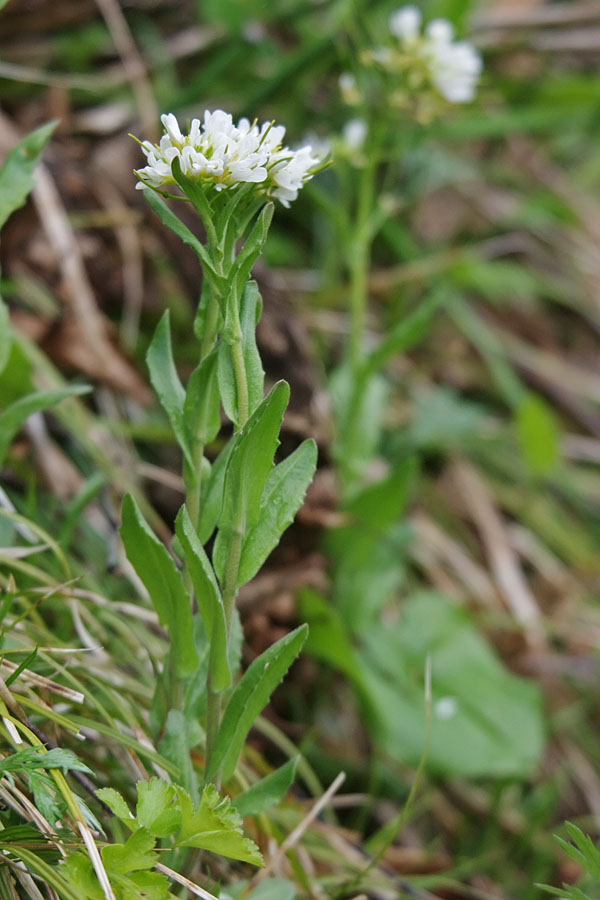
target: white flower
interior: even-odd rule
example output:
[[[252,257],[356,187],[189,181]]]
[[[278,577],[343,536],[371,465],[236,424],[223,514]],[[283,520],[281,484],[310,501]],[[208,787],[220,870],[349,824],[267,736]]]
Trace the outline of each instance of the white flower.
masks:
[[[477,80],[482,68],[481,57],[473,45],[465,41],[454,41],[454,28],[446,19],[435,19],[428,23],[422,35],[420,34],[421,18],[419,10],[414,5],[398,9],[390,18],[390,30],[401,43],[403,50],[410,51],[420,63],[424,64],[434,88],[450,103],[461,103],[471,101],[475,94]]]
[[[349,72],[343,72],[339,75],[338,84],[343,102],[349,105],[357,105],[360,101],[360,93],[355,76]]]
[[[406,42],[412,42],[419,36],[422,16],[420,10],[415,6],[407,6],[397,10],[390,15],[389,22],[389,27],[392,34],[400,40]]]
[[[367,122],[363,119],[355,118],[349,120],[345,125],[342,131],[342,138],[347,148],[351,151],[356,152],[361,150],[364,144],[367,133]]]
[[[244,118],[235,125],[231,115],[221,110],[206,111],[202,122],[193,118],[187,135],[183,134],[175,116],[170,113],[160,117],[166,132],[156,146],[145,140],[140,145],[148,164],[137,172],[140,182],[136,187],[140,189],[147,187],[157,188],[174,183],[172,164],[177,157],[182,171],[188,178],[205,183],[218,192],[245,183],[257,184],[263,193],[277,197],[286,206],[296,197],[299,189],[313,175],[320,158],[307,146],[295,151],[282,146],[286,128],[265,122],[261,127]]]

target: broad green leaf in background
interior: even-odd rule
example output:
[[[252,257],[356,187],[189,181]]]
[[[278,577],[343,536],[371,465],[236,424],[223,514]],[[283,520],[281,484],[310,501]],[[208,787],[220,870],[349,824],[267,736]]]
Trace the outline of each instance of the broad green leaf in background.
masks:
[[[354,682],[357,687],[361,687],[360,669],[355,648],[352,644],[348,628],[335,606],[324,597],[312,589],[306,588],[299,593],[298,599],[301,618],[308,624],[309,628],[305,651],[343,673]]]
[[[549,406],[537,394],[527,393],[517,408],[515,416],[515,425],[521,451],[528,468],[535,475],[546,475],[556,468],[560,458],[560,430],[555,416]]]
[[[422,593],[408,600],[397,623],[373,623],[364,633],[360,661],[363,684],[369,698],[366,707],[373,739],[391,757],[410,765],[417,765],[424,749],[425,729],[424,673],[427,655],[432,661],[432,689],[431,729],[427,760],[428,769],[438,774],[471,777],[529,777],[537,764],[544,746],[544,730],[540,692],[534,683],[509,673],[471,623],[466,612],[436,593]]]
[[[220,400],[217,379],[217,351],[212,351],[202,361],[192,373],[187,385],[183,407],[184,423],[188,437],[189,446],[193,447],[196,442],[205,445],[213,441],[220,430]]]
[[[272,469],[268,476],[261,500],[260,514],[257,522],[247,533],[243,543],[238,580],[239,585],[245,584],[254,576],[279,541],[282,534],[291,523],[303,502],[307,489],[313,478],[317,461],[317,448],[314,440],[308,439],[301,444],[289,457]]]
[[[33,185],[33,174],[43,150],[57,124],[55,120],[38,128],[20,140],[8,154],[0,171],[0,229],[14,211],[23,205]]]
[[[227,782],[233,773],[245,739],[256,718],[266,705],[272,693],[284,676],[299,653],[308,633],[307,625],[302,625],[278,641],[251,663],[232,693],[223,717],[216,740],[210,768],[206,777],[211,778],[222,765],[223,781]]]
[[[121,535],[127,556],[147,590],[162,625],[168,629],[171,642],[171,652],[179,676],[183,677],[193,672],[198,660],[193,639],[193,623],[190,602],[184,589],[180,575],[164,544],[154,534],[144,519],[133,497],[128,494],[123,498]]]
[[[343,507],[348,524],[332,530],[327,534],[326,547],[337,563],[335,581],[335,603],[347,628],[358,634],[395,595],[404,577],[406,552],[412,537],[410,526],[401,520],[415,483],[417,468],[415,459],[409,457],[395,468],[390,474],[378,482],[366,486]]]
[[[285,879],[280,878],[264,879],[247,897],[247,900],[293,900],[297,896],[295,885],[291,882]]]
[[[227,629],[223,604],[220,592],[212,566],[195,531],[186,507],[182,506],[176,521],[176,531],[185,555],[186,564],[192,580],[199,612],[202,619],[215,661],[214,678],[214,688],[220,692],[229,686],[231,678],[227,658]]]
[[[172,352],[169,311],[166,310],[160,320],[146,354],[146,360],[150,375],[151,382],[168,417],[176,439],[189,465],[193,465],[192,455],[184,422],[184,410],[185,392],[176,370]]]
[[[233,806],[229,797],[220,797],[214,785],[208,784],[204,788],[199,806],[195,811],[191,799],[181,788],[177,788],[181,812],[181,829],[175,844],[180,847],[195,847],[258,866],[265,865],[257,845],[243,834],[241,816]]]
[[[42,411],[68,397],[78,396],[91,392],[91,387],[84,385],[74,385],[64,388],[58,388],[45,391],[35,392],[17,400],[5,409],[0,415],[0,463],[1,465],[11,443],[23,424],[30,415]]]
[[[219,529],[214,548],[213,563],[222,586],[228,550],[235,531],[241,527],[243,535],[258,521],[261,498],[266,481],[273,464],[273,457],[279,442],[278,438],[283,416],[289,397],[289,387],[286,382],[280,381],[273,388],[248,421],[238,436],[230,456],[224,483],[222,509],[218,525]]]
[[[251,815],[257,815],[277,804],[283,799],[292,784],[300,757],[298,756],[291,759],[279,768],[255,784],[243,793],[236,797],[233,804],[242,818]]]
[[[255,281],[250,281],[244,287],[240,303],[240,322],[242,334],[241,342],[248,385],[248,401],[249,415],[253,413],[263,399],[264,383],[264,373],[260,356],[256,343],[256,329],[262,309],[262,300]],[[225,411],[231,421],[237,422],[237,399],[234,374],[230,348],[224,343],[219,346],[219,365],[218,369],[219,385]]]

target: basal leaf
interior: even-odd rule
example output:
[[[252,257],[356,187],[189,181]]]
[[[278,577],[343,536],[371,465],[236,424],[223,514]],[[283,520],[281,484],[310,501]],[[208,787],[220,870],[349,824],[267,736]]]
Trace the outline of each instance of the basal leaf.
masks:
[[[127,556],[147,590],[162,625],[168,629],[171,642],[171,653],[179,676],[189,675],[198,663],[193,638],[193,622],[190,601],[184,589],[180,575],[172,558],[165,547],[148,526],[132,496],[128,494],[124,497],[120,532]]]
[[[166,837],[176,832],[179,828],[181,816],[179,809],[173,805],[176,794],[174,788],[170,783],[154,776],[148,781],[141,780],[137,785],[138,797],[136,809],[136,817],[139,825],[156,837]]]
[[[279,442],[278,438],[284,411],[289,398],[289,387],[286,382],[281,381],[276,384],[245,425],[234,444],[228,464],[224,482],[222,507],[213,557],[213,564],[222,586],[228,549],[235,532],[240,532],[242,536],[258,521],[261,497],[269,472],[272,468],[274,454]]]
[[[317,459],[317,448],[315,442],[309,439],[303,442],[288,458],[271,470],[268,476],[261,500],[260,514],[257,523],[247,532],[243,545],[239,570],[238,585],[245,584],[254,576],[279,541],[282,534],[292,522],[305,497],[306,491],[314,475]]]
[[[130,828],[133,829],[136,825],[136,820],[129,808],[126,802],[119,792],[111,788],[101,788],[96,791],[96,797],[110,808],[114,815]]]
[[[214,688],[219,691],[224,690],[229,686],[231,678],[227,660],[227,629],[223,604],[218,584],[212,566],[196,533],[186,508],[184,504],[179,513],[176,522],[176,532],[184,552],[187,567],[191,577],[198,607],[211,647],[211,652],[215,661],[214,676]]]
[[[200,803],[196,811],[188,794],[180,788],[177,788],[182,816],[181,830],[176,842],[176,846],[185,847],[195,847],[217,853],[224,856],[260,866],[264,864],[258,847],[244,835],[241,818],[228,797],[220,797],[213,784],[207,784],[204,789]]]
[[[8,154],[0,171],[0,229],[14,211],[23,205],[33,185],[33,174],[43,150],[57,124],[56,120],[39,127],[19,141],[13,149]]]
[[[153,852],[156,841],[153,835],[143,828],[139,828],[130,835],[125,844],[111,844],[104,847],[101,852],[102,859],[108,874],[125,874],[135,871],[153,868],[158,860],[157,855]]]
[[[223,717],[216,741],[210,769],[206,775],[209,779],[222,767],[223,778],[226,783],[233,773],[245,739],[256,718],[266,705],[273,691],[280,682],[299,653],[308,633],[307,625],[303,625],[278,641],[251,663],[232,693]]]
[[[78,396],[91,392],[91,387],[84,385],[74,385],[69,387],[52,389],[29,394],[17,400],[5,409],[0,415],[0,466],[3,461],[11,443],[23,424],[30,415],[42,411],[68,397]]]
[[[278,769],[255,784],[234,800],[234,805],[242,818],[251,815],[256,815],[279,803],[286,794],[292,784],[300,756],[291,759]]]

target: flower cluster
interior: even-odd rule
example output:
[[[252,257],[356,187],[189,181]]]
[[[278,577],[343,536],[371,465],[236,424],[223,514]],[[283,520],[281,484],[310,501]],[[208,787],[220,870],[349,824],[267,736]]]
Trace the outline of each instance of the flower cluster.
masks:
[[[243,118],[235,125],[230,114],[217,110],[213,112],[205,111],[203,123],[193,118],[188,134],[184,135],[173,113],[161,115],[165,133],[157,146],[145,140],[140,146],[149,164],[135,172],[140,180],[136,188],[161,188],[175,181],[172,172],[172,163],[177,157],[182,172],[190,179],[212,185],[217,192],[246,183],[256,183],[262,192],[279,199],[285,207],[297,197],[298,191],[315,172],[320,160],[309,145],[294,151],[282,144],[286,128],[266,122],[261,127]]]
[[[435,89],[450,103],[463,103],[473,99],[477,80],[482,68],[482,61],[476,49],[468,41],[455,41],[453,27],[447,20],[441,19],[432,20],[421,34],[421,13],[416,6],[408,6],[397,10],[390,17],[389,23],[392,34],[399,40],[403,51],[419,60],[424,66]]]

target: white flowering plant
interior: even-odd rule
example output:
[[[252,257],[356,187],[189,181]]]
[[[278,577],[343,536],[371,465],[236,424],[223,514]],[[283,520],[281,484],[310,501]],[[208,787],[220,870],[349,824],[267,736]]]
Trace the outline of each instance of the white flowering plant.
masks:
[[[438,300],[434,298],[416,311],[414,319],[401,320],[379,345],[365,351],[366,312],[368,304],[368,281],[373,245],[380,232],[406,202],[393,188],[404,175],[405,162],[428,138],[428,128],[460,105],[473,102],[483,61],[473,44],[456,38],[453,25],[443,18],[424,22],[420,9],[412,4],[393,11],[384,24],[372,15],[359,32],[368,35],[363,45],[352,48],[352,66],[338,77],[339,93],[350,114],[335,145],[339,193],[335,200],[330,197],[321,205],[332,212],[331,221],[337,233],[342,261],[347,271],[350,314],[350,331],[342,362],[334,374],[332,386],[336,423],[334,454],[339,469],[342,492],[349,495],[360,488],[376,447],[387,395],[385,378],[379,377],[388,360],[422,337]]]
[[[283,145],[284,127],[269,123],[259,126],[243,119],[235,125],[230,114],[220,111],[206,112],[202,123],[194,118],[185,134],[172,113],[161,117],[165,132],[158,145],[140,143],[148,164],[137,171],[139,187],[162,222],[196,252],[204,277],[194,331],[198,340],[198,363],[184,388],[173,360],[168,310],[163,315],[146,355],[151,379],[182,453],[186,496],[176,520],[172,554],[151,530],[132,496],[124,497],[121,533],[127,557],[141,579],[170,638],[170,648],[156,692],[153,713],[154,727],[165,755],[173,754],[182,770],[186,789],[194,796],[199,778],[216,789],[232,778],[249,729],[300,650],[306,636],[306,625],[288,634],[254,661],[239,681],[240,627],[235,602],[238,589],[255,575],[297,512],[316,467],[316,444],[307,439],[286,459],[274,466],[278,437],[290,387],[281,380],[264,396],[264,373],[256,341],[256,329],[262,306],[258,287],[249,274],[265,243],[276,200],[287,206],[321,163],[308,145],[294,151]],[[165,194],[190,202],[198,213],[206,236],[193,233],[164,201]],[[210,462],[205,452],[221,432],[221,411],[233,427],[233,435]],[[182,766],[182,742],[184,755],[200,744],[205,766],[200,774],[189,760]],[[291,784],[292,768],[281,781],[282,793]],[[260,855],[246,852],[242,858],[256,862]]]

